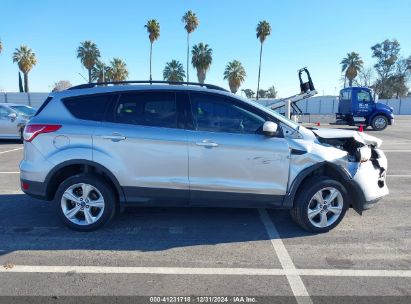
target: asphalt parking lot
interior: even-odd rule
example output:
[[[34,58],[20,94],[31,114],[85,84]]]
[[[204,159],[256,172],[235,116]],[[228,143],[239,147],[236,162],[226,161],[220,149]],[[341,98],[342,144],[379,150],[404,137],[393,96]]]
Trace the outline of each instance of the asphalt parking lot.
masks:
[[[0,141],[0,266],[0,296],[47,296],[57,302],[60,297],[76,295],[121,296],[235,296],[257,297],[258,302],[317,303],[330,303],[330,296],[337,297],[333,302],[350,303],[356,295],[357,303],[411,303],[411,117],[396,117],[395,125],[382,132],[366,131],[384,140],[382,147],[388,158],[388,184],[391,193],[379,205],[360,216],[350,210],[341,224],[329,233],[318,235],[306,233],[293,223],[287,211],[248,209],[220,209],[204,208],[194,209],[144,208],[128,210],[119,216],[106,228],[90,233],[74,232],[65,227],[56,216],[53,204],[36,200],[22,194],[19,188],[18,164],[24,153],[20,142]]]

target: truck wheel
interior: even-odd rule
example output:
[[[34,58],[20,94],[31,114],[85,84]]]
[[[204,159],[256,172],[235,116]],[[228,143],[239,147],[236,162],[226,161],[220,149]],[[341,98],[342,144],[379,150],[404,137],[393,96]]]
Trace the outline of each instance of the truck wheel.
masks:
[[[345,187],[339,182],[324,176],[314,177],[302,185],[302,187],[294,202],[294,206],[291,210],[291,215],[294,221],[304,229],[311,232],[322,233],[327,232],[337,226],[343,218],[348,207],[348,196]]]
[[[67,226],[75,230],[82,231],[92,231],[108,223],[114,215],[116,210],[116,197],[112,188],[107,182],[95,175],[89,174],[79,174],[68,178],[62,182],[57,191],[56,196],[56,203],[60,217]]]
[[[372,120],[371,124],[372,128],[376,131],[381,131],[385,129],[388,125],[388,120],[386,116],[382,115],[376,115]]]

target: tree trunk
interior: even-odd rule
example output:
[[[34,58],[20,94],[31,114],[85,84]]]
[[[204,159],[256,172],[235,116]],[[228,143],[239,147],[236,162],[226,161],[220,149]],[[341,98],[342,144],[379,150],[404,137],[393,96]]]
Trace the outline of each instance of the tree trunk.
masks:
[[[27,94],[29,91],[28,77],[28,73],[23,73],[24,77],[24,89]]]
[[[344,83],[344,88],[346,88],[346,84],[347,76],[345,72]]]
[[[231,93],[236,94],[236,91],[237,93],[239,87],[233,82],[230,82],[229,80],[229,85]]]
[[[150,81],[152,81],[152,42],[150,45]]]
[[[199,69],[197,69],[197,74],[199,83],[204,84],[205,78],[206,78],[206,74],[205,70]]]
[[[88,69],[88,73],[89,83],[91,83],[92,82],[91,69]]]
[[[257,92],[256,98],[258,101],[259,97],[259,90],[260,80],[261,66],[262,52],[262,48],[263,44],[261,42],[260,50],[259,65],[258,81]]]
[[[349,87],[352,87],[353,81],[354,80],[350,78],[349,81]]]
[[[187,74],[187,82],[189,82],[189,33],[187,33],[187,69],[186,74],[187,72],[186,76]]]

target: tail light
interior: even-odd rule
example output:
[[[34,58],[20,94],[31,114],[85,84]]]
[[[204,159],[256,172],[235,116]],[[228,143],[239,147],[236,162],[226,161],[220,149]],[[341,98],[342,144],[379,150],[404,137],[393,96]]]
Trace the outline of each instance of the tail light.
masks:
[[[61,125],[47,124],[30,124],[26,126],[24,130],[23,135],[25,141],[30,142],[38,135],[44,133],[50,133],[54,132],[58,130],[62,127]]]

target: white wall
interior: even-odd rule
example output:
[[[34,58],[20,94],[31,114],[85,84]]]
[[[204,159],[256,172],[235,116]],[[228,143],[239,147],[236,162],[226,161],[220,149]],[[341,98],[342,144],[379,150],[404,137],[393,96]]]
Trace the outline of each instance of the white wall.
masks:
[[[41,105],[47,97],[49,93],[0,93],[0,103],[14,103],[21,104],[30,105],[36,108],[40,107]]]

